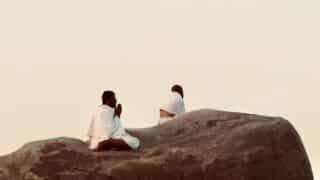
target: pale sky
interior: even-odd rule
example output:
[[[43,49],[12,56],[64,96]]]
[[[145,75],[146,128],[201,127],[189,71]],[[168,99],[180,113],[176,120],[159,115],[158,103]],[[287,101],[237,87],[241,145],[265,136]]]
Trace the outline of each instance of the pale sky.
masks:
[[[178,0],[120,0],[112,1],[56,0],[52,1],[44,0],[0,0],[0,117],[2,124],[0,128],[0,154],[5,154],[13,151],[29,141],[61,136],[68,136],[84,139],[88,126],[92,110],[100,103],[100,97],[103,90],[114,89],[124,109],[123,116],[124,123],[129,127],[145,127],[157,124],[159,107],[167,96],[171,85],[178,82],[184,86],[186,95],[186,103],[188,110],[207,108],[263,114],[287,118],[293,123],[301,135],[311,159],[314,170],[319,172],[320,163],[319,122],[320,62],[320,0],[314,0]]]

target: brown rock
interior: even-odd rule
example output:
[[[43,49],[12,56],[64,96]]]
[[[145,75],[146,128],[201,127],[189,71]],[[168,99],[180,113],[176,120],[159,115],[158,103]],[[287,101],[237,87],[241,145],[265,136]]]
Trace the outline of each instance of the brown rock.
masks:
[[[281,118],[277,118],[246,114],[207,110],[201,110],[183,115],[173,121],[158,127],[128,130],[134,135],[141,139],[142,146],[140,150],[132,152],[105,152],[99,153],[88,151],[86,143],[76,139],[68,138],[59,138],[34,142],[27,144],[17,151],[7,156],[0,157],[0,180],[123,180],[127,179],[134,180],[193,180],[197,179],[210,180],[314,180],[308,158],[300,138],[296,131],[288,121]]]

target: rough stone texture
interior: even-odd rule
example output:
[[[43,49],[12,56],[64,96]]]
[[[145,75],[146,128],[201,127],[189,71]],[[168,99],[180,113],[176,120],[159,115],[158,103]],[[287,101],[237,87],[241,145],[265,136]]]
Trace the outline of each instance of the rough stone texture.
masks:
[[[211,180],[314,180],[309,161],[299,135],[288,121],[281,118],[267,117],[255,115],[209,110],[201,110],[185,114],[173,121],[158,127],[128,130],[134,135],[140,138],[142,142],[142,148],[134,152],[107,152],[97,153],[88,151],[86,143],[80,140],[69,138],[59,138],[34,142],[25,145],[19,150],[7,156],[0,157],[0,180],[123,180],[127,179],[134,180],[193,180],[198,179]]]

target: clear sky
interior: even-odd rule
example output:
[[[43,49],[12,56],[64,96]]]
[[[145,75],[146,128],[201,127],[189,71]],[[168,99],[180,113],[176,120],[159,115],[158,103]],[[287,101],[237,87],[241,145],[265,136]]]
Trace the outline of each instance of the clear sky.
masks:
[[[0,0],[0,117],[2,124],[0,128],[0,154],[9,153],[28,141],[61,136],[69,136],[85,139],[91,112],[100,102],[100,97],[103,90],[112,89],[116,91],[124,109],[123,116],[125,125],[132,127],[147,127],[157,123],[158,109],[167,95],[172,84],[179,83],[184,86],[186,93],[186,105],[189,110],[209,108],[264,114],[285,117],[293,123],[303,139],[315,170],[320,166],[319,120],[320,84],[320,0],[314,0],[186,0],[123,0],[111,1],[57,0],[53,1],[43,0]]]

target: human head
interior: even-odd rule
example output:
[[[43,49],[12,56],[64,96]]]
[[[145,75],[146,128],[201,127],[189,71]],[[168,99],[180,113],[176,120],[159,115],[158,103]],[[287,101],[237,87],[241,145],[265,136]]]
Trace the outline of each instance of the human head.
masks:
[[[177,85],[174,85],[171,89],[172,92],[176,92],[179,93],[182,97],[183,99],[184,97],[184,95],[182,86],[175,84]]]
[[[102,97],[102,104],[107,105],[113,108],[115,108],[117,102],[116,97],[114,92],[110,90],[106,91],[104,91]]]

